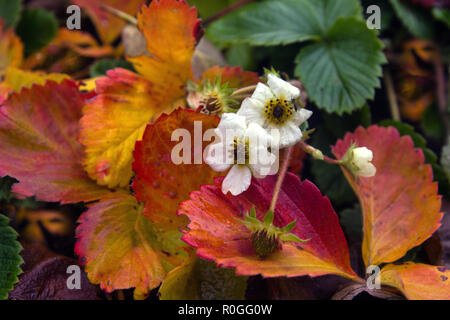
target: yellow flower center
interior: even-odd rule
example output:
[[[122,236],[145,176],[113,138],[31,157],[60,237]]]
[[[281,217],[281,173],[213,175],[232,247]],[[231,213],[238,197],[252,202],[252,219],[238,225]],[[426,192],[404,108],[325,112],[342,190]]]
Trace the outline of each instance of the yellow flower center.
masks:
[[[244,140],[239,138],[235,137],[231,151],[232,153],[234,164],[249,164],[249,140],[248,138]]]
[[[273,124],[279,125],[283,125],[285,123],[290,119],[291,119],[295,111],[295,107],[292,102],[285,99],[277,98],[279,99],[272,99],[268,101],[265,107],[264,111],[264,115],[267,121]]]

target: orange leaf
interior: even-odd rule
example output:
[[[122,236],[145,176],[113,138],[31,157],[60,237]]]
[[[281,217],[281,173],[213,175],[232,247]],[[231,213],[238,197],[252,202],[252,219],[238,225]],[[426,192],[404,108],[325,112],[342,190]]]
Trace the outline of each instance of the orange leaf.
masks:
[[[20,181],[13,185],[13,191],[23,197],[36,196],[37,200],[68,203],[97,200],[110,191],[97,185],[86,175],[81,164],[83,149],[77,140],[78,132],[78,122],[81,116],[81,109],[88,97],[81,93],[75,83],[65,79],[60,85],[51,81],[42,86],[33,85],[32,89],[24,89],[19,93],[14,93],[5,101],[0,110],[0,176],[10,175]]]
[[[344,174],[359,198],[362,206],[364,222],[363,256],[366,266],[395,261],[400,258],[410,249],[422,243],[434,233],[440,225],[442,213],[440,213],[441,199],[437,192],[437,183],[433,183],[433,176],[431,166],[424,163],[424,156],[421,150],[415,148],[410,136],[401,137],[397,130],[392,127],[384,128],[372,126],[367,129],[359,128],[352,134],[348,134],[333,147],[333,153],[340,159],[354,141],[359,146],[364,146],[373,151],[373,163],[377,169],[376,175],[371,178],[356,178],[344,169]]]
[[[200,21],[197,17],[197,12],[195,8],[189,8],[185,1],[169,0],[156,0],[151,2],[149,6],[143,6],[142,11],[138,16],[138,25],[140,29],[147,41],[147,50],[152,56],[142,55],[128,60],[134,64],[135,69],[153,84],[152,92],[155,94],[155,99],[160,103],[171,104],[186,94],[186,81],[192,77],[191,64],[191,59],[195,49],[196,39]]]
[[[23,45],[19,38],[14,33],[14,29],[6,29],[4,25],[4,21],[0,19],[0,79],[3,75],[8,66],[14,67],[18,67],[22,64],[23,56]]]
[[[52,42],[49,46],[54,48],[51,49],[55,51],[55,48],[70,48],[78,54],[82,56],[96,58],[104,57],[113,53],[113,48],[108,45],[104,46],[100,46],[96,39],[91,35],[89,33],[75,30],[69,30],[66,28],[60,28],[57,36]]]
[[[136,287],[135,295],[143,294],[158,286],[172,268],[182,263],[187,254],[179,248],[186,246],[180,239],[180,233],[176,227],[169,228],[167,224],[163,228],[147,219],[142,214],[142,207],[134,197],[123,191],[119,191],[114,195],[103,199],[89,208],[79,219],[80,224],[77,229],[77,241],[75,249],[76,254],[80,256],[80,261],[86,265],[85,269],[91,282],[100,285],[102,289],[108,292],[119,289],[125,289]]]
[[[63,72],[72,74],[76,77],[85,77],[86,71],[91,61],[86,58],[99,58],[113,55],[113,49],[110,45],[100,46],[97,40],[89,33],[75,30],[69,30],[66,28],[60,28],[56,38],[48,45],[26,59],[21,67],[24,69],[44,69],[50,72]]]
[[[253,205],[256,210],[256,216],[261,222],[268,211],[277,176],[269,176],[264,179],[254,179],[248,190],[236,197],[223,194],[221,190],[222,178],[217,178],[214,185],[201,187],[200,191],[191,192],[189,200],[182,203],[178,212],[189,217],[190,223],[183,240],[197,249],[197,255],[203,258],[216,261],[220,267],[235,267],[237,275],[255,275],[260,274],[266,277],[274,277],[285,276],[290,277],[306,275],[313,276],[328,274],[335,274],[354,279],[358,278],[351,268],[347,243],[337,217],[328,199],[309,181],[301,181],[295,174],[287,173],[279,197],[279,203],[275,212],[274,226],[281,228],[294,221],[297,222],[291,232],[300,238],[310,240],[304,243],[287,242],[282,244],[281,248],[264,259],[258,256],[252,246],[251,231],[237,220],[243,220],[244,214],[249,213]]]
[[[398,289],[410,300],[450,300],[450,271],[443,267],[434,266],[409,262],[401,265],[394,265],[390,264],[384,267],[381,271],[381,283],[392,286]]]
[[[117,69],[109,72],[107,77],[101,78],[97,83],[98,97],[83,110],[81,141],[86,147],[86,158],[84,162],[90,177],[96,180],[98,184],[113,187],[127,185],[132,175],[131,165],[132,153],[136,141],[141,138],[147,124],[164,112],[169,112],[179,106],[183,106],[186,93],[186,82],[190,78],[191,58],[195,44],[194,31],[198,23],[196,10],[188,7],[185,2],[173,0],[153,1],[148,7],[144,6],[138,18],[140,26],[147,38],[153,57],[144,56],[131,59],[143,77],[122,69]]]
[[[219,117],[200,114],[191,110],[179,109],[168,115],[163,115],[152,124],[148,125],[142,140],[137,142],[134,155],[135,159],[133,166],[136,176],[133,185],[138,200],[145,203],[144,215],[153,221],[174,220],[179,222],[179,227],[184,228],[187,223],[185,217],[180,217],[176,215],[180,202],[187,200],[190,192],[197,189],[204,184],[210,184],[218,174],[206,164],[195,164],[192,158],[192,164],[182,164],[176,165],[171,158],[172,149],[180,142],[171,140],[172,132],[176,129],[187,129],[193,139],[196,134],[194,130],[194,122],[201,124],[203,133],[209,129],[217,127],[219,121]],[[199,145],[196,150],[194,142],[189,141],[191,147],[190,151],[193,157],[197,149],[202,157],[203,145]],[[200,140],[203,138],[200,132]]]
[[[134,16],[142,5],[147,1],[144,0],[72,0],[73,3],[85,9],[92,20],[103,42],[109,44],[113,42],[120,34],[126,23],[125,21],[103,10],[100,6],[105,5]]]

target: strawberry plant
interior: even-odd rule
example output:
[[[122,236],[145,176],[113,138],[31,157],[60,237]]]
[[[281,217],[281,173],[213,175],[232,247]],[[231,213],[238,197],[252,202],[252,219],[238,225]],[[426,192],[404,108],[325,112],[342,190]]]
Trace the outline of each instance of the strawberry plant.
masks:
[[[449,220],[445,218],[450,194],[448,58],[448,4],[444,1],[377,1],[382,13],[379,28],[370,27],[366,1],[351,0],[209,1],[160,0],[54,1],[0,1],[0,299],[159,299],[163,300],[292,299],[450,299]],[[68,29],[66,8],[70,5],[80,9],[81,30]]]

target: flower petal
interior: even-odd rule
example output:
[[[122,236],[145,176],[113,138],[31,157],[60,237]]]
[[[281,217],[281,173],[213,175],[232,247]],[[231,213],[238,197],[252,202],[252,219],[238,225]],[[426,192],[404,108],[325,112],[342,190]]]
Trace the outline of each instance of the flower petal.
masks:
[[[267,150],[268,148],[260,147],[258,148],[253,148],[250,152],[250,163],[249,165],[251,169],[253,176],[260,179],[265,177],[268,175],[272,175],[277,173],[279,167],[278,158],[277,156]],[[256,156],[256,161],[252,161],[252,156]]]
[[[283,97],[288,100],[291,100],[296,98],[300,96],[300,91],[298,88],[283,80],[273,74],[269,74],[268,76],[268,80],[267,82],[270,88],[277,97]]]
[[[241,116],[245,117],[247,123],[256,123],[262,126],[263,125],[265,121],[263,112],[264,106],[264,104],[258,100],[251,97],[249,97],[244,100],[237,114]]]
[[[313,113],[312,111],[303,108],[296,112],[295,112],[293,117],[293,121],[296,126],[300,126],[303,123],[310,118]]]
[[[248,127],[246,131],[245,136],[249,138],[249,141],[250,145],[265,146],[266,148],[270,146],[273,140],[272,136],[262,127],[258,124],[253,122],[251,122]]]
[[[242,165],[234,165],[229,172],[226,177],[223,181],[222,186],[222,192],[225,194],[230,193],[235,196],[240,194],[248,189],[250,185],[252,176],[250,169],[246,166]]]
[[[353,150],[353,156],[355,160],[359,163],[359,162],[363,162],[372,161],[373,159],[373,155],[372,151],[365,147],[358,147]]]
[[[279,127],[280,133],[280,148],[283,148],[291,146],[295,144],[302,138],[302,134],[300,128],[294,124],[292,123],[287,123],[287,124],[281,127]]]
[[[216,133],[220,138],[223,142],[227,134],[233,133],[233,137],[238,135],[238,137],[243,136],[247,127],[246,122],[246,118],[237,114],[233,113],[224,113],[221,118],[221,120],[217,128]]]
[[[228,159],[227,154],[226,146],[222,143],[218,143],[210,145],[206,148],[207,157],[206,155],[205,161],[214,171],[221,172],[228,170],[231,167],[232,159]]]
[[[368,162],[365,165],[361,166],[359,172],[358,170],[358,175],[362,177],[373,177],[376,173],[376,168],[372,163]]]
[[[256,100],[262,104],[265,105],[267,101],[267,100],[272,99],[274,98],[274,94],[270,88],[266,85],[260,82],[261,83],[258,83],[256,88],[254,92],[251,97],[252,99]]]

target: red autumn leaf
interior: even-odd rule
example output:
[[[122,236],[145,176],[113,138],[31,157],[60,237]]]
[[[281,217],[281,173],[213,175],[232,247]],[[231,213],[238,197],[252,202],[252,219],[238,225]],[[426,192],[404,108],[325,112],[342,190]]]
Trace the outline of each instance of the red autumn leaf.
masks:
[[[212,183],[214,178],[218,176],[206,163],[194,164],[195,159],[191,158],[193,164],[174,164],[171,158],[172,151],[179,141],[171,141],[172,132],[177,129],[185,129],[189,132],[192,139],[189,143],[192,157],[197,153],[203,163],[202,153],[207,143],[195,144],[194,139],[198,138],[202,142],[202,132],[194,133],[194,122],[198,122],[202,127],[203,134],[206,130],[218,127],[219,117],[200,114],[191,110],[179,109],[168,115],[163,115],[147,127],[142,140],[137,142],[135,147],[133,168],[136,174],[133,186],[138,200],[145,203],[144,214],[153,221],[170,220],[179,221],[180,228],[186,227],[186,217],[177,217],[176,212],[180,202],[187,200],[191,191],[197,189],[202,185]]]
[[[80,92],[76,83],[65,79],[60,85],[50,80],[43,86],[33,85],[31,89],[24,89],[19,93],[14,93],[5,101],[0,110],[0,176],[10,175],[20,181],[13,185],[13,191],[23,197],[36,196],[37,200],[48,201],[60,201],[64,203],[97,200],[110,191],[95,184],[85,173],[81,163],[83,150],[77,139],[79,131],[78,122],[81,117],[81,108],[85,104],[87,96]]]
[[[311,239],[299,247],[295,242],[283,243],[282,249],[261,260],[254,251],[251,240],[251,232],[236,219],[243,219],[244,214],[249,213],[252,206],[255,206],[257,218],[262,220],[269,207],[276,179],[274,175],[261,180],[254,179],[249,189],[238,197],[223,194],[220,187],[223,178],[217,178],[214,185],[201,187],[200,191],[192,192],[189,200],[181,204],[179,212],[190,218],[189,230],[182,239],[192,246],[198,248],[197,253],[200,257],[216,261],[221,267],[236,267],[236,273],[240,275],[252,275],[261,274],[266,277],[288,276],[289,277],[305,275],[316,276],[327,274],[337,274],[350,278],[357,278],[350,265],[347,243],[337,217],[328,199],[309,181],[301,182],[296,175],[288,173],[283,184],[275,213],[274,226],[282,227],[293,221],[297,221],[292,233],[303,239]]]
[[[369,148],[373,153],[373,163],[377,169],[376,176],[369,178],[357,178],[344,169],[344,174],[359,198],[363,212],[363,221],[364,236],[362,249],[364,261],[366,266],[395,261],[403,256],[410,249],[421,244],[439,228],[442,215],[440,211],[441,203],[441,198],[438,194],[437,183],[433,182],[433,175],[431,166],[424,163],[424,156],[421,150],[414,148],[413,142],[409,136],[400,137],[399,131],[392,127],[384,128],[376,126],[372,126],[367,129],[359,128],[352,134],[348,134],[333,147],[333,152],[339,160],[346,152],[352,143]]]

